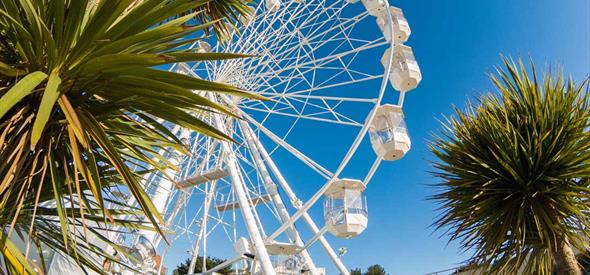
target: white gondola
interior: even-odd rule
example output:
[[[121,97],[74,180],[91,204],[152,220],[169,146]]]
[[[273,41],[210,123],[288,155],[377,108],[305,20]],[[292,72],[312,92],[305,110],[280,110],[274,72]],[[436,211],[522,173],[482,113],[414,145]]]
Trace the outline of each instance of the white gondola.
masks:
[[[140,236],[136,244],[132,247],[122,247],[128,256],[127,259],[127,263],[135,269],[142,270],[142,274],[155,275],[160,263],[155,261],[156,255],[156,251],[154,246],[145,236]],[[132,270],[125,266],[123,266],[118,263],[112,262],[107,260],[103,266],[106,271],[113,274],[133,275],[137,274]],[[114,257],[122,261],[122,256],[118,255]]]
[[[274,12],[278,10],[279,9],[281,5],[281,1],[279,0],[265,0],[265,3],[267,10]]]
[[[378,16],[378,15],[386,10],[388,6],[388,1],[386,0],[361,0],[366,9],[370,15],[374,16]]]
[[[379,106],[369,128],[370,140],[373,148],[377,155],[385,160],[389,160],[391,161],[400,159],[411,149],[411,141],[408,134],[403,112],[401,107],[395,105],[388,104]]]
[[[324,215],[328,231],[337,237],[342,238],[350,238],[358,235],[366,229],[368,222],[368,213],[365,194],[364,196],[365,185],[360,180],[350,179],[339,179],[332,183],[329,189],[324,193],[325,197],[324,208]]]
[[[210,52],[212,48],[210,44],[204,41],[199,41],[198,45],[195,48],[198,53],[208,53]]]
[[[387,10],[391,16],[392,21],[390,21],[390,18],[387,12],[380,13],[377,17],[377,23],[386,40],[389,42],[393,41],[398,44],[405,43],[408,39],[411,33],[411,30],[409,24],[404,15],[402,10],[396,7],[390,6]],[[392,27],[390,26],[390,22],[394,23],[393,24],[393,33],[392,31]]]
[[[393,50],[390,47],[386,50],[381,60],[382,64],[386,69],[392,53],[393,51],[393,62],[389,77],[391,83],[395,89],[401,92],[407,92],[416,88],[420,82],[422,78],[421,72],[413,53],[412,48],[398,43]]]
[[[156,251],[154,246],[148,239],[143,236],[140,236],[136,244],[128,251],[130,256],[134,258],[135,260],[139,260],[140,263],[145,263],[152,260],[153,257],[156,256]]]

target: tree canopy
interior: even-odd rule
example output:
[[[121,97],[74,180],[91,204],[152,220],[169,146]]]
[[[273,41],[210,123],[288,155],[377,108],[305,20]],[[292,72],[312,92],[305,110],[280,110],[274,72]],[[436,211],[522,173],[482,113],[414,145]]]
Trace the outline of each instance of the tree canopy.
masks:
[[[380,265],[379,264],[375,264],[370,266],[369,266],[366,271],[366,272],[363,273],[362,269],[360,268],[351,269],[350,272],[351,275],[387,275],[387,273],[384,268]]]
[[[180,264],[173,270],[172,275],[181,275],[188,274],[191,261],[191,259],[189,258],[184,261],[184,262]],[[205,265],[208,270],[224,262],[225,260],[220,259],[212,257],[206,257],[206,263]],[[201,272],[203,265],[203,257],[199,256],[197,259],[195,267],[195,272]],[[232,271],[231,267],[226,267],[221,270],[216,272],[218,273],[230,275]]]

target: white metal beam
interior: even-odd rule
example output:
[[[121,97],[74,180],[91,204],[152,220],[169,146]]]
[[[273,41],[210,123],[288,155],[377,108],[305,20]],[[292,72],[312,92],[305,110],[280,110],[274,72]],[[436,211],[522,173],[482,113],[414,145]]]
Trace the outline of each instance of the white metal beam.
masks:
[[[242,179],[239,174],[235,153],[232,149],[230,143],[227,141],[221,141],[221,145],[225,156],[226,163],[231,179],[232,186],[236,196],[241,207],[240,208],[251,240],[255,248],[256,258],[257,262],[259,262],[263,272],[266,275],[274,275],[276,274],[258,227],[252,210],[249,204],[249,200]],[[217,129],[226,134],[230,134],[219,113],[213,114],[214,121],[214,125]]]
[[[270,196],[278,212],[280,218],[282,222],[288,221],[290,217],[288,211],[283,203],[282,199],[277,191],[277,187],[270,176],[270,174],[265,165],[261,157],[255,141],[254,133],[246,121],[241,120],[240,123],[240,128],[248,146],[251,152],[252,157],[255,161],[258,169],[264,181],[266,191]],[[300,253],[305,262],[313,275],[320,275],[314,263],[306,249],[303,249]],[[298,245],[302,247],[303,243],[294,225],[287,230],[288,237]]]
[[[327,232],[328,228],[327,226],[323,226],[325,227],[323,228],[310,239],[302,248],[302,250],[304,250],[308,248],[312,245],[321,237]]]
[[[254,140],[262,158],[265,160],[268,166],[274,175],[282,189],[291,201],[293,207],[297,209],[301,207],[301,201],[297,197],[268,153],[266,149],[262,145],[258,139]],[[322,235],[318,239],[326,252],[339,271],[343,275],[350,275],[348,270],[326,239]],[[308,225],[313,233],[317,235],[320,230],[319,229],[311,217],[307,212],[304,212],[303,217],[304,220]]]

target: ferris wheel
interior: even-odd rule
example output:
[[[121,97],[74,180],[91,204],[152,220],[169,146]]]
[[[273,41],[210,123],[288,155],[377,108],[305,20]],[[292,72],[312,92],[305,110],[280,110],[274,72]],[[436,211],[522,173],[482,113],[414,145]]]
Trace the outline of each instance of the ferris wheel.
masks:
[[[217,140],[176,126],[173,130],[191,150],[190,156],[167,155],[180,168],[180,172],[170,171],[176,182],[160,177],[150,178],[147,188],[157,209],[165,214],[166,228],[176,233],[170,237],[171,246],[191,244],[188,252],[192,259],[189,273],[211,273],[230,267],[239,274],[323,274],[309,249],[313,245],[320,246],[341,274],[348,274],[348,269],[324,235],[331,234],[339,238],[351,238],[361,233],[368,225],[367,201],[363,193],[382,160],[398,160],[408,152],[411,146],[402,111],[405,93],[415,88],[421,80],[421,74],[410,47],[404,45],[410,34],[410,28],[401,10],[392,6],[385,0],[262,0],[255,4],[253,17],[242,19],[230,42],[224,43],[202,40],[192,46],[194,51],[244,53],[252,56],[248,58],[175,65],[172,69],[196,78],[229,84],[264,96],[267,100],[251,100],[224,94],[195,91],[232,111],[236,116],[195,114],[232,138],[234,142]],[[164,258],[168,248],[155,233],[142,231],[136,250],[142,256],[158,254]],[[229,260],[211,269],[195,270],[197,257],[205,257],[214,253]],[[324,215],[312,215],[312,210],[319,208]],[[364,145],[370,143],[374,152],[368,153]],[[154,264],[143,269],[154,270]]]

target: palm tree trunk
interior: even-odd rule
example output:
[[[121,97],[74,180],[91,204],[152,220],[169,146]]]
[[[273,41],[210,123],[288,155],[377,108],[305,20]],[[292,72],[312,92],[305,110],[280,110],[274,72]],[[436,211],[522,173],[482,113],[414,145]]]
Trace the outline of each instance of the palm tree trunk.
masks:
[[[582,272],[577,260],[574,252],[569,242],[565,239],[559,238],[557,241],[557,248],[555,253],[556,263],[556,274],[573,275],[582,275]]]

